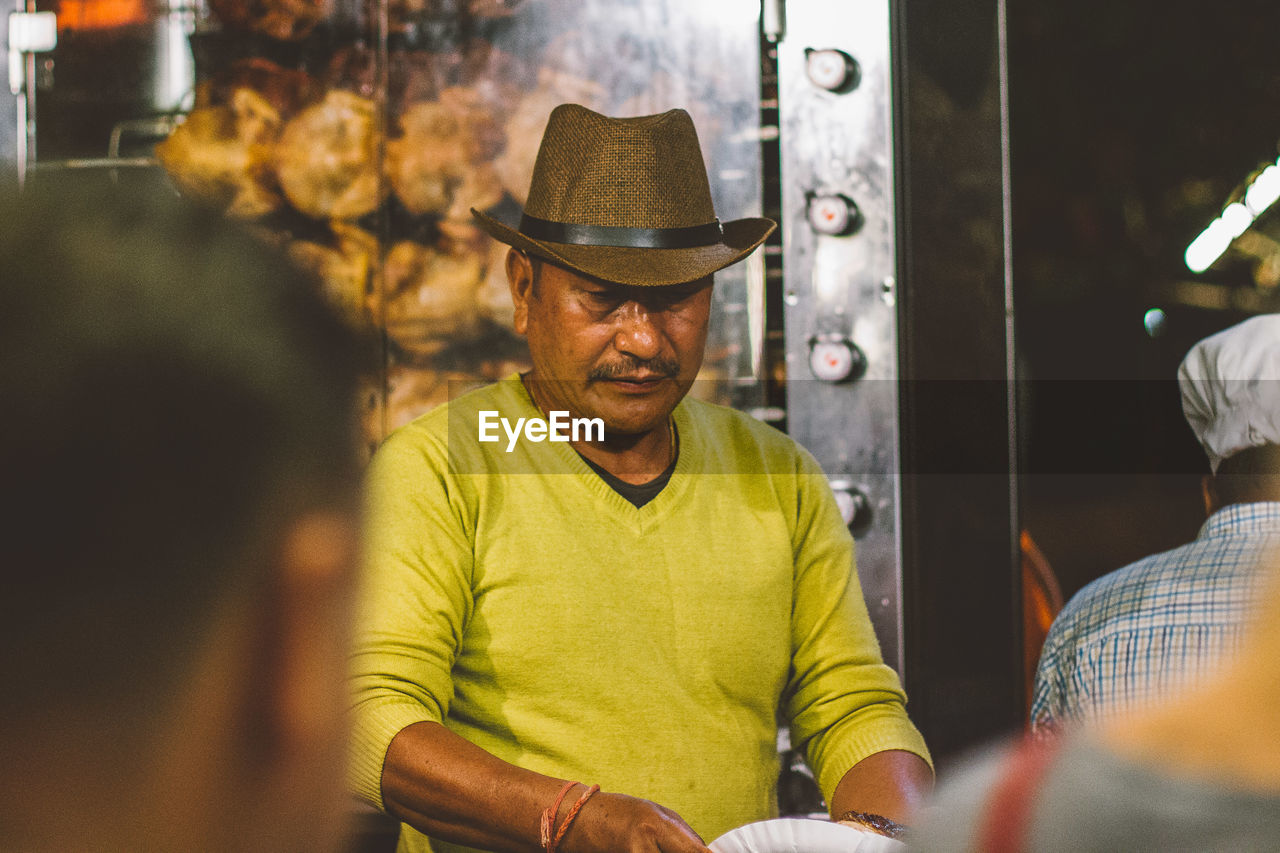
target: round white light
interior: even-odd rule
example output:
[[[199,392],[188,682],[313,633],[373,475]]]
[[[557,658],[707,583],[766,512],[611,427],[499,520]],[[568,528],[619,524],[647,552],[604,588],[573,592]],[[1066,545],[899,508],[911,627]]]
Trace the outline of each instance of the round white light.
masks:
[[[1166,323],[1167,318],[1165,312],[1158,308],[1153,308],[1145,312],[1143,319],[1143,325],[1145,330],[1149,337],[1155,338],[1163,333]]]

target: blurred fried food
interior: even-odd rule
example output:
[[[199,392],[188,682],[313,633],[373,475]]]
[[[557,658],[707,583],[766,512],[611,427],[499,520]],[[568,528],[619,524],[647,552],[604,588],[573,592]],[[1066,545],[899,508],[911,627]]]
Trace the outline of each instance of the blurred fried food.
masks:
[[[209,0],[210,6],[217,17],[223,24],[233,29],[261,34],[283,41],[296,41],[304,38],[311,33],[318,23],[331,15],[332,7],[329,0]]]
[[[336,246],[305,240],[295,240],[287,245],[287,252],[296,263],[316,274],[321,281],[326,296],[354,326],[369,325],[371,310],[369,286],[377,264],[378,244],[374,235],[356,226],[336,221],[331,226],[335,239]]]
[[[194,109],[166,140],[156,146],[156,156],[181,192],[224,208],[228,215],[239,218],[261,217],[278,209],[282,203],[272,170],[272,151],[280,131],[280,114],[260,93],[244,87],[233,90],[229,104]]]
[[[333,90],[327,93],[323,101],[304,110],[286,124],[276,148],[275,161],[279,183],[289,201],[302,213],[318,219],[353,219],[372,212],[381,204],[386,192],[377,167],[380,126],[376,104],[371,100],[349,92]]]
[[[477,295],[484,271],[484,255],[468,251],[448,251],[405,240],[392,245],[384,261],[383,276],[387,295],[383,314],[388,335],[405,351],[419,356],[436,354],[454,341],[474,338],[482,327]]]

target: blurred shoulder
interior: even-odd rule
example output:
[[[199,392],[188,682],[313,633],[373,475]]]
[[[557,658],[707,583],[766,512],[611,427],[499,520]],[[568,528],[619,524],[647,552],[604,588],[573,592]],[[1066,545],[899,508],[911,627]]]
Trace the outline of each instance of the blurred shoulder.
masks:
[[[1167,551],[1148,556],[1093,580],[1078,591],[1067,603],[1057,617],[1051,630],[1051,636],[1059,637],[1065,632],[1082,632],[1125,617],[1144,608],[1153,589],[1167,589],[1169,581],[1184,572],[1187,566],[1194,564],[1198,544],[1193,542]]]

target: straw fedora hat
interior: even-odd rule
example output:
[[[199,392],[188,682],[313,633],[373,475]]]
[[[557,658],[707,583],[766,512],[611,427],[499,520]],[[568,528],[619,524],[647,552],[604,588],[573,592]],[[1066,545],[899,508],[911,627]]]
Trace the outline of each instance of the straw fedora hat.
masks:
[[[592,277],[629,285],[665,285],[697,280],[742,259],[764,241],[776,224],[766,218],[746,218],[720,224],[714,211],[707,175],[693,122],[686,110],[674,109],[661,114],[631,118],[610,118],[577,104],[563,104],[552,110],[537,157],[527,202],[517,228],[472,208],[480,227],[500,241]]]

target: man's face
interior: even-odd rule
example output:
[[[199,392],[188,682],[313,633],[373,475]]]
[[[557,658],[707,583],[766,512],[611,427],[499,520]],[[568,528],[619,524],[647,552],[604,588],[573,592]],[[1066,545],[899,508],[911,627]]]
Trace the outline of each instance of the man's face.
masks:
[[[589,277],[543,261],[535,293],[530,258],[514,249],[508,256],[507,269],[515,304],[515,330],[527,336],[533,365],[530,377],[539,405],[554,410],[566,410],[576,417],[600,417],[609,432],[636,434],[659,428],[690,388],[702,364],[712,295],[711,276],[684,284],[648,287],[622,285]]]

